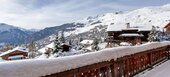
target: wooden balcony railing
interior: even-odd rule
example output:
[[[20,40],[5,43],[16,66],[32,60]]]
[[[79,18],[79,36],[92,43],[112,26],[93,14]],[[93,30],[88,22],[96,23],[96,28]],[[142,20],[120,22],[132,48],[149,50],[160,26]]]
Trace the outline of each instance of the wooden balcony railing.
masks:
[[[113,60],[101,62],[89,65],[66,71],[53,74],[44,76],[42,77],[131,77],[144,70],[150,68],[152,68],[153,65],[158,63],[164,60],[167,60],[169,56],[169,45],[161,47],[160,47],[136,53],[130,55],[126,55],[122,57],[117,58],[116,60],[112,59]]]
[[[158,48],[145,51],[137,53],[131,55],[127,55],[119,58],[116,60],[113,59],[109,61],[106,61],[89,65],[82,67],[66,71],[49,75],[43,76],[44,77],[131,77],[140,72],[148,68],[150,68],[155,64],[167,59],[168,59],[168,54],[167,56],[168,50],[166,49],[169,49],[168,46],[163,46],[165,47],[160,47]]]
[[[165,61],[169,59],[170,43],[170,42],[165,42],[161,43],[151,43],[143,45],[128,47],[122,47],[107,49],[100,51],[83,54],[74,56],[63,57],[54,59],[43,59],[27,60],[15,61],[0,63],[0,77],[132,77],[137,74],[149,68],[160,62]]]

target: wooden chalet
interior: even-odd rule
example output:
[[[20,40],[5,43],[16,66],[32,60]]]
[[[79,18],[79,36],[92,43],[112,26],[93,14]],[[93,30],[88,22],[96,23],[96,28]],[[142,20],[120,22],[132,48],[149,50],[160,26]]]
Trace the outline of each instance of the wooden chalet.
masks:
[[[144,35],[139,33],[138,30],[139,29],[130,29],[126,28],[128,29],[123,29],[122,32],[123,33],[118,36],[120,38],[121,42],[126,42],[132,44],[132,45],[141,44],[141,39]]]
[[[55,50],[55,43],[53,42],[51,43],[47,45],[46,44],[45,51],[46,51],[45,54],[49,54]]]
[[[61,46],[62,50],[62,52],[66,51],[66,52],[70,51],[71,47],[71,46],[65,43],[64,42]]]
[[[18,47],[14,48],[13,50],[9,50],[1,54],[0,53],[0,57],[4,60],[13,60],[20,59],[24,59],[28,57],[28,52],[26,48]]]
[[[164,28],[167,30],[165,32],[169,34],[170,34],[170,22],[166,24]]]
[[[107,40],[108,38],[108,43],[118,43],[118,44],[122,42],[128,42],[133,44],[133,45],[141,43],[141,41],[147,41],[148,35],[148,34],[152,28],[152,26],[148,25],[130,25],[130,23],[116,23],[118,24],[109,25],[107,29],[108,36]]]
[[[118,44],[122,42],[127,42],[131,41],[132,44],[137,44],[139,42],[140,44],[141,40],[143,42],[149,41],[146,39],[148,38],[148,34],[149,34],[151,30],[153,25],[148,25],[134,24],[119,22],[117,23],[115,23],[108,26],[107,30],[108,36],[107,40],[108,42],[108,46],[111,43],[116,43]],[[156,26],[157,27],[164,33],[169,35],[170,33],[170,21],[166,21],[161,24]]]

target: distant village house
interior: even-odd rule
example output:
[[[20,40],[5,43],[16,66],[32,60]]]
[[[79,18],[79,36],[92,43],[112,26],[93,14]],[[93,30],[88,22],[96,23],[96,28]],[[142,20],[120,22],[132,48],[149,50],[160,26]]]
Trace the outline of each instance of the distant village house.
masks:
[[[17,47],[11,50],[9,50],[1,54],[0,53],[0,57],[4,60],[11,60],[24,59],[28,57],[28,52],[26,48],[21,47]]]
[[[166,24],[164,28],[167,30],[165,32],[169,34],[170,34],[170,22],[167,24]]]
[[[71,47],[71,46],[65,43],[64,42],[61,46],[62,50],[62,52],[66,52],[70,51]]]

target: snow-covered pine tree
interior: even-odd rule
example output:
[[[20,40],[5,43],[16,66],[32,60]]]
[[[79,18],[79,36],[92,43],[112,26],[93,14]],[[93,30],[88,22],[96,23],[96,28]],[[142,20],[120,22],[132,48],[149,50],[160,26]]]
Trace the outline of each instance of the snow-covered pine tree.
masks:
[[[99,50],[99,45],[98,47],[99,42],[100,41],[96,38],[93,39],[92,50],[97,51]]]
[[[155,26],[152,26],[152,29],[148,35],[148,41],[151,42],[157,41],[157,31]]]
[[[55,50],[54,48],[53,54],[58,52],[60,49],[60,44],[58,34],[57,32],[54,42],[55,44]]]
[[[65,43],[64,31],[61,32],[61,36],[60,39],[61,43]]]
[[[81,35],[79,38],[79,42],[83,41],[83,39]]]
[[[68,43],[70,43],[68,44],[72,46],[72,40],[70,38]]]

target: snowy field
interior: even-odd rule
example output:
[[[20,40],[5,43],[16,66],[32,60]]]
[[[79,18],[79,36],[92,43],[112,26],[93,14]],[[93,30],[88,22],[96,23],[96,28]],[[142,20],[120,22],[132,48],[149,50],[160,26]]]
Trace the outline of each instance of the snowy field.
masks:
[[[151,70],[150,71],[146,71],[146,72],[142,74],[142,73],[138,75],[134,76],[137,77],[170,77],[170,61],[168,61],[160,65],[155,67]]]

